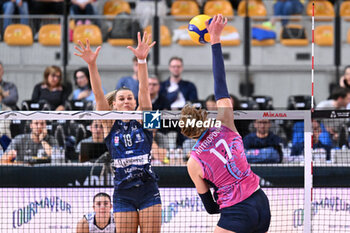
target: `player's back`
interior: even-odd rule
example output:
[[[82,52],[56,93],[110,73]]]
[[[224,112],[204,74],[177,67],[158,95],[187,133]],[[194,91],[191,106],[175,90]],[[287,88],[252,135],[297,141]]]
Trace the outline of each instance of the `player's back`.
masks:
[[[231,206],[246,199],[259,187],[259,178],[251,170],[245,156],[243,144],[241,136],[227,127],[223,126],[219,128],[214,127],[207,130],[201,137],[193,148],[191,156],[201,164],[203,171],[204,178],[214,185],[218,196],[217,202],[220,206],[222,208]]]

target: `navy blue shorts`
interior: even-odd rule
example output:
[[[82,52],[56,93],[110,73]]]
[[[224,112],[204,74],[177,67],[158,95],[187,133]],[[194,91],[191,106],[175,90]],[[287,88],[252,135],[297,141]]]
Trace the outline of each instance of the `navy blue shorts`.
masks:
[[[259,189],[248,198],[245,200],[230,207],[225,208],[221,209],[221,215],[219,221],[217,225],[222,228],[238,233],[264,233],[268,231],[270,223],[271,217],[269,202],[267,197],[265,193],[260,189]]]
[[[128,189],[114,190],[113,199],[113,212],[123,212],[136,211],[144,209],[154,205],[161,204],[161,199],[157,183],[153,180],[149,180],[142,185],[133,187]]]

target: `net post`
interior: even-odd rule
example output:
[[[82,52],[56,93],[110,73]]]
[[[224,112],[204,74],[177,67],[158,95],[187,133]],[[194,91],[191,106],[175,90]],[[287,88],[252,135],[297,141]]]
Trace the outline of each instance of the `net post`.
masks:
[[[313,181],[312,183],[313,176],[312,171],[313,173],[312,148],[312,140],[311,142],[312,133],[311,112],[309,111],[305,111],[304,120],[304,153],[305,157],[304,172],[304,233],[310,233],[311,231],[311,220],[312,212],[311,214],[312,209],[311,202],[312,204]]]

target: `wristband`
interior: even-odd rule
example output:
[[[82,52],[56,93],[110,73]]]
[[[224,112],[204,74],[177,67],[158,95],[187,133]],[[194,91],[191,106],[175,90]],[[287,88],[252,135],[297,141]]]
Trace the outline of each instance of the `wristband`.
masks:
[[[137,59],[138,63],[141,64],[146,64],[147,62],[147,60],[145,59]]]

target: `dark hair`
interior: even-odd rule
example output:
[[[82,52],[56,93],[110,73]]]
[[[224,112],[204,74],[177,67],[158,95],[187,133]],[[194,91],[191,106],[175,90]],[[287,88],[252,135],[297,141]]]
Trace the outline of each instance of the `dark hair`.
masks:
[[[48,79],[48,77],[50,74],[57,73],[57,72],[61,74],[59,75],[62,76],[62,71],[60,67],[53,65],[51,66],[46,67],[45,71],[44,72],[44,78],[43,83],[47,85],[48,86],[49,86]],[[62,86],[62,77],[61,77],[59,82],[59,86]]]
[[[205,100],[205,102],[209,101],[213,101],[216,102],[216,100],[214,94],[212,94],[208,96]]]
[[[339,87],[338,87],[334,89],[331,94],[329,99],[331,99],[335,100],[341,97],[341,98],[345,98],[346,97],[349,92],[350,94],[350,89]]]
[[[183,65],[183,59],[180,57],[174,56],[169,59],[169,63],[167,64],[171,65],[169,64],[174,60],[179,60]]]
[[[75,85],[78,86],[77,81],[77,76],[76,76],[78,72],[83,72],[87,78],[88,80],[88,85],[91,90],[91,85],[89,71],[87,67],[81,67],[79,68],[78,69],[74,71],[74,75],[73,76]]]
[[[233,106],[234,104],[233,108],[234,110],[238,110],[241,109],[240,101],[235,95],[231,94],[230,93],[230,97],[233,101]]]
[[[108,201],[111,201],[111,198],[107,193],[101,192],[99,193],[98,193],[94,196],[93,201],[94,202],[96,201],[94,200],[98,197],[106,197],[110,200]]]

